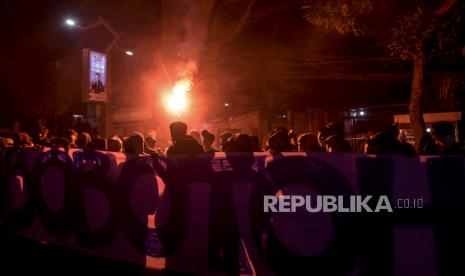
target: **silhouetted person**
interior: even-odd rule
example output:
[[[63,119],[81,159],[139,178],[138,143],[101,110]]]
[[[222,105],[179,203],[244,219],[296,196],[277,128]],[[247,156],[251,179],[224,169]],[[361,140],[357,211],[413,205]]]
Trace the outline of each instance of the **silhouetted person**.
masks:
[[[145,138],[145,150],[144,148],[145,153],[146,153],[150,155],[159,155],[164,153],[158,148],[157,148],[156,142],[157,144],[157,135],[155,131],[152,130],[148,132]]]
[[[66,152],[70,147],[70,142],[67,138],[61,137],[56,137],[52,139],[51,139],[50,143],[51,147],[59,148],[63,148]]]
[[[46,126],[45,124],[45,120],[43,119],[39,119],[37,122],[37,124],[34,135],[34,143],[43,146],[48,146],[49,144],[49,139],[48,134],[49,136],[49,131]]]
[[[220,135],[220,139],[221,151],[223,151],[224,153],[225,149],[224,148],[226,144],[227,144],[229,140],[233,135],[231,132],[224,132]]]
[[[455,130],[454,126],[450,123],[445,121],[441,121],[434,123],[431,127],[431,135],[435,142],[436,150],[436,154],[445,155],[457,154],[461,154],[461,149],[459,144],[455,140]]]
[[[94,150],[106,151],[107,149],[107,143],[105,139],[99,138],[95,138],[88,144],[88,148]]]
[[[3,149],[5,149],[13,147],[14,143],[14,140],[12,138],[8,137],[0,137],[0,143],[1,143],[0,147]]]
[[[154,149],[155,149],[156,144],[157,140],[157,133],[153,130],[149,130],[151,131],[148,131],[145,137],[145,142],[147,147]]]
[[[364,153],[369,154],[394,154],[403,155],[408,157],[412,157],[416,156],[416,153],[411,146],[403,143],[396,138],[391,131],[383,131],[385,132],[380,132],[373,135],[371,137],[366,143],[365,149]]]
[[[398,149],[397,146],[397,142],[392,135],[392,133],[384,132],[378,132],[370,137],[367,142],[366,144],[365,151],[364,153],[369,154],[385,154],[396,153]]]
[[[341,136],[337,135],[332,135],[328,137],[327,137],[325,141],[324,142],[326,149],[327,152],[334,153],[349,153],[351,152],[351,148],[349,143]]]
[[[392,152],[399,153],[406,156],[411,157],[416,156],[416,152],[413,146],[406,141],[405,136],[401,136],[398,123],[395,123],[388,127],[384,132],[388,135],[389,135],[396,141],[396,145]]]
[[[239,275],[241,267],[240,263],[244,260],[245,255],[241,246],[241,238],[233,202],[231,195],[234,191],[234,182],[246,179],[251,179],[260,186],[258,174],[251,168],[255,160],[252,150],[252,140],[250,136],[246,134],[240,134],[236,136],[230,137],[224,147],[227,160],[233,171],[225,170],[218,173],[215,178],[216,182],[214,182],[211,188],[210,207],[211,205],[210,219],[210,223],[209,227],[212,234],[209,239],[208,246],[208,260],[209,268],[213,271],[221,271],[228,275]]]
[[[79,135],[77,140],[76,143],[79,149],[86,149],[87,145],[91,142],[91,137],[89,133],[85,132],[81,132]]]
[[[19,138],[20,146],[25,147],[33,147],[34,145],[32,139],[29,135],[28,133],[24,132],[19,132]]]
[[[345,136],[345,128],[344,123],[338,122],[331,122],[326,125],[331,131],[334,135]]]
[[[289,130],[288,134],[290,139],[290,142],[293,147],[293,151],[298,151],[298,138],[294,131],[294,130],[290,129],[292,130]]]
[[[66,137],[69,141],[69,147],[72,148],[78,148],[78,144],[77,146],[76,142],[78,138],[78,133],[73,129],[68,129],[67,132],[67,137]]]
[[[169,147],[166,153],[168,155],[195,155],[204,153],[202,146],[193,138],[187,134],[187,125],[182,122],[175,122],[169,125],[173,145]]]
[[[298,138],[298,151],[301,152],[311,153],[312,152],[322,152],[322,150],[315,135],[308,133],[304,133],[306,134],[301,134]]]
[[[350,152],[351,148],[350,144],[345,140],[345,135],[344,124],[336,122],[330,122],[318,132],[318,140],[320,147],[326,150],[330,149],[334,152]]]
[[[420,140],[419,145],[419,151],[418,153],[422,155],[427,155],[436,154],[437,151],[435,141],[431,135],[427,133],[425,134],[424,134]]]
[[[318,132],[317,136],[317,140],[320,146],[320,148],[324,151],[326,151],[326,146],[325,141],[328,137],[332,135],[331,132],[331,130],[329,128],[325,126],[326,127],[321,128]]]
[[[384,132],[389,135],[395,140],[398,140],[400,132],[398,123],[395,123],[388,127]]]
[[[138,132],[134,132],[128,139],[123,142],[123,144],[124,152],[127,154],[128,158],[133,158],[141,155],[145,155],[144,152],[144,145],[145,143],[144,138],[142,134]]]
[[[203,130],[201,133],[202,137],[203,146],[205,153],[209,153],[211,154],[216,152],[219,150],[217,150],[212,146],[215,140],[215,135],[211,133],[207,130]]]
[[[225,147],[225,152],[233,153],[236,152],[245,152],[252,153],[253,151],[252,139],[251,138],[248,134],[238,134],[238,135],[231,137]]]
[[[119,137],[115,135],[115,136],[110,137],[107,141],[108,151],[115,152],[122,152],[122,149],[123,145],[122,141]]]
[[[271,152],[290,152],[295,151],[295,149],[291,143],[291,139],[290,139],[288,131],[284,128],[283,127],[279,127],[273,131],[268,139],[267,146],[268,150]]]
[[[260,152],[262,151],[260,146],[260,142],[258,136],[253,135],[250,137],[251,139],[252,148],[253,152]]]
[[[188,135],[192,137],[196,141],[197,141],[198,144],[202,145],[202,141],[200,132],[195,129],[194,129],[190,130],[190,131]]]

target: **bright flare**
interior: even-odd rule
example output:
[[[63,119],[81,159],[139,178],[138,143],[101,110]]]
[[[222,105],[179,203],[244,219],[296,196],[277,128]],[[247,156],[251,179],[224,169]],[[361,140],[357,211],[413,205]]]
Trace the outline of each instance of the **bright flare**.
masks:
[[[75,21],[71,19],[68,19],[64,22],[68,25],[71,26],[75,26]]]
[[[131,51],[126,51],[125,53],[130,56],[133,56],[135,54]]]
[[[177,82],[172,89],[172,94],[168,97],[167,102],[167,108],[171,111],[178,115],[182,112],[185,111],[188,105],[188,101],[187,94],[190,90],[191,88],[191,84],[190,80],[186,79],[182,79]]]

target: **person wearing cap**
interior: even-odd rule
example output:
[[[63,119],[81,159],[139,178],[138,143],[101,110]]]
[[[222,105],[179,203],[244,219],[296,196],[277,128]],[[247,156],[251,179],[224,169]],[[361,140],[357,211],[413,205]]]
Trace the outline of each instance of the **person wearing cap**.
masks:
[[[349,143],[345,139],[345,133],[344,124],[337,122],[330,122],[320,130],[318,134],[317,139],[322,149],[326,149],[326,151],[335,153],[336,152],[351,152],[351,147]]]
[[[288,130],[282,127],[278,127],[274,132],[273,131],[269,138],[267,143],[267,147],[270,152],[291,152],[295,151],[295,147],[291,144],[291,138],[289,134]]]
[[[332,153],[350,153],[351,149],[350,145],[344,138],[339,135],[330,135],[330,136],[326,138],[324,142],[325,146],[327,152]]]
[[[308,153],[313,152],[322,152],[322,150],[319,144],[316,136],[310,133],[306,133],[299,135],[297,142],[298,146],[298,151],[300,152],[304,152]]]

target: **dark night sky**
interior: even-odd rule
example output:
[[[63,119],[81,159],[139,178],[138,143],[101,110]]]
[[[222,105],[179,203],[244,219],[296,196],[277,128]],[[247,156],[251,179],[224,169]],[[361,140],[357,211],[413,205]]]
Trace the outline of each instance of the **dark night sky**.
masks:
[[[68,1],[52,0],[45,1],[23,0],[3,0],[0,5],[0,98],[0,127],[6,127],[14,118],[27,119],[50,115],[67,101],[71,102],[68,112],[82,112],[80,101],[81,50],[88,47],[101,51],[113,38],[101,27],[86,32],[70,29],[63,24],[66,17],[74,17],[82,26],[91,23],[100,15],[113,25],[116,30],[122,33],[120,44],[124,47],[135,50],[138,58],[130,61],[119,53],[112,53],[112,78],[120,82],[122,88],[132,81],[133,76],[125,73],[131,67],[136,67],[139,71],[132,70],[131,74],[139,74],[153,65],[153,54],[161,35],[161,0],[141,0],[137,1],[117,0],[72,0]],[[334,74],[334,70],[341,70],[341,76],[348,70],[355,72],[355,77],[360,71],[379,70],[389,71],[389,65],[377,62],[376,64],[364,63],[345,68],[349,63],[335,63],[334,69],[326,68],[326,73],[315,73],[311,67],[299,60],[280,54],[290,52],[295,56],[295,51],[309,49],[321,56],[331,56],[339,60],[349,59],[358,60],[361,53],[367,56],[378,57],[387,54],[371,40],[354,40],[322,35],[314,31],[302,17],[298,8],[291,10],[279,12],[248,26],[229,46],[224,48],[224,54],[219,61],[220,65],[224,65],[226,75],[238,76],[239,82],[230,81],[231,87],[224,86],[224,93],[238,93],[238,87],[244,94],[256,88],[256,76],[266,76],[273,81],[268,85],[274,88],[276,93],[296,93],[296,106],[305,102],[319,104],[308,91],[324,92],[327,96],[337,100],[341,95],[336,92],[351,86],[357,93],[351,93],[350,100],[363,102],[368,94],[372,101],[383,103],[385,95],[394,91],[393,101],[405,99],[405,89],[408,85],[383,82],[349,80],[315,79],[317,77]],[[266,58],[267,62],[258,61],[268,51],[273,58]],[[272,63],[281,64],[277,71],[269,67]],[[236,58],[245,56],[246,63]],[[302,95],[306,95],[310,98],[301,100]],[[288,103],[294,104],[291,98]]]
[[[69,28],[63,24],[66,17],[75,18],[82,25],[87,25],[95,21],[98,15],[102,16],[113,25],[116,30],[122,34],[120,44],[125,47],[137,50],[141,56],[150,51],[140,42],[155,41],[159,38],[160,5],[158,1],[138,1],[82,0],[60,1],[9,0],[0,2],[0,96],[0,114],[3,118],[0,123],[0,127],[5,127],[15,118],[32,118],[43,115],[48,115],[67,98],[75,99],[72,104],[79,103],[80,91],[81,49],[87,47],[99,50],[103,50],[113,38],[103,27],[84,32]],[[115,63],[124,62],[118,53],[113,53]],[[78,111],[80,106],[71,107]]]

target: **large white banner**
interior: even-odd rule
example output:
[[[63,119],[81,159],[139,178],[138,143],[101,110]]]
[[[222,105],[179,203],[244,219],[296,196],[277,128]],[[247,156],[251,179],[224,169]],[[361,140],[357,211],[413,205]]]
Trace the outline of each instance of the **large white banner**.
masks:
[[[465,275],[461,257],[465,244],[464,163],[462,157],[407,158],[394,156],[372,156],[348,154],[304,154],[296,153],[270,154],[266,153],[236,154],[179,158],[175,160],[146,156],[127,159],[125,154],[74,150],[68,152],[46,149],[12,149],[2,155],[2,182],[5,205],[3,221],[10,231],[28,238],[65,246],[87,253],[139,264],[155,269],[203,274],[214,273],[233,273],[263,275],[436,275]],[[332,195],[348,201],[353,195],[387,196],[394,211],[377,213],[355,212],[309,213],[304,208],[284,213],[264,212],[264,198],[268,195]]]

